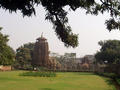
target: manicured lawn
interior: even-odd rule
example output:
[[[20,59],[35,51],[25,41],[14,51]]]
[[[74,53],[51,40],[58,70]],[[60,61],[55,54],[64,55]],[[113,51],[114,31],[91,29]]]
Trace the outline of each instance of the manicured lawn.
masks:
[[[10,72],[0,72],[0,90],[116,90],[114,86],[113,85],[109,85],[107,81],[109,80],[108,78],[104,78],[93,74],[91,73],[86,73],[70,72],[63,72],[57,73],[57,77],[38,77],[24,76],[20,76],[18,75],[24,71],[12,71]]]

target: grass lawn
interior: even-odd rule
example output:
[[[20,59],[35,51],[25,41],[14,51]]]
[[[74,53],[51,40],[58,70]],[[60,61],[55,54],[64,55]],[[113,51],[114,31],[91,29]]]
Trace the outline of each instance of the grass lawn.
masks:
[[[104,78],[93,74],[91,73],[86,73],[70,72],[63,72],[57,73],[57,77],[38,77],[24,76],[20,76],[18,75],[24,71],[12,71],[10,72],[0,72],[0,90],[116,90],[114,86],[107,83],[109,82],[106,81],[110,80],[108,78]]]

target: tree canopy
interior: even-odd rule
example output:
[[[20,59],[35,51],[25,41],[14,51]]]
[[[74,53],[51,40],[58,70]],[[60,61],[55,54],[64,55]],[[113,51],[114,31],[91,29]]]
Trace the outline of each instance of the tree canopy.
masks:
[[[99,13],[103,13],[108,12],[110,14],[111,18],[107,20],[106,20],[105,24],[107,25],[107,28],[110,32],[113,29],[120,29],[120,19],[119,21],[120,13],[120,1],[118,0],[0,0],[0,8],[7,10],[9,10],[11,12],[15,12],[19,10],[23,15],[24,16],[32,16],[34,14],[35,16],[36,12],[35,7],[41,5],[43,6],[46,11],[45,19],[49,21],[53,24],[53,28],[55,29],[56,34],[61,41],[64,42],[65,46],[69,47],[70,46],[74,47],[78,46],[78,35],[73,33],[71,27],[69,25],[67,16],[68,12],[68,11],[65,10],[65,8],[67,5],[70,9],[71,10],[75,11],[78,8],[85,9],[87,14],[98,15]]]
[[[15,52],[14,51],[7,43],[9,41],[8,36],[9,35],[5,35],[0,32],[0,60],[0,65],[9,65],[13,64],[15,56]],[[2,28],[0,28],[0,31],[1,31]]]
[[[108,40],[106,41],[100,41],[99,44],[101,47],[100,51],[96,53],[95,57],[98,62],[112,64],[112,63],[116,63],[116,64],[120,63],[120,41],[118,40]]]
[[[19,47],[16,51],[16,59],[14,67],[18,69],[31,69],[32,66],[31,65],[32,56],[34,45],[34,43],[28,43],[26,44],[25,44]]]

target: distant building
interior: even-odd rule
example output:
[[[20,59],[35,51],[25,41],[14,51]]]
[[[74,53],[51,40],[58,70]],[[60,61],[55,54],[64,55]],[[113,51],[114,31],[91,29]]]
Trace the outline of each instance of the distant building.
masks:
[[[85,55],[85,56],[81,58],[77,58],[73,61],[75,61],[74,66],[76,71],[93,71],[94,67],[94,65],[95,57],[92,55]]]
[[[81,64],[82,62],[82,58],[77,58],[76,57],[75,62],[77,65],[78,63]]]
[[[81,58],[77,58],[75,59],[75,63],[77,64],[80,63],[78,64],[82,64],[86,63],[91,64],[95,61],[95,57],[92,55],[85,55],[85,56]]]
[[[95,60],[95,57],[92,55],[85,55],[82,60],[82,63],[92,64]]]

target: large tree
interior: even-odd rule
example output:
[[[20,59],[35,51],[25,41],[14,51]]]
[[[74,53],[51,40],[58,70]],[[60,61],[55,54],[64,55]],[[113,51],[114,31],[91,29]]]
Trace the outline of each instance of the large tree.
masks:
[[[32,68],[31,63],[32,58],[32,54],[34,46],[34,43],[29,43],[25,44],[19,47],[16,51],[16,61],[14,67],[18,69],[31,69]]]
[[[73,33],[72,32],[71,28],[68,23],[68,19],[67,17],[68,11],[65,10],[65,8],[67,5],[70,9],[71,10],[75,11],[78,8],[85,9],[88,14],[98,15],[99,13],[103,13],[108,12],[110,15],[111,17],[108,21],[107,19],[105,23],[107,26],[107,28],[110,32],[113,29],[120,29],[120,19],[119,21],[120,13],[120,1],[118,0],[0,0],[0,6],[2,9],[9,10],[11,12],[15,12],[19,10],[20,10],[24,17],[25,16],[32,16],[33,13],[35,15],[36,12],[35,7],[41,5],[43,6],[46,11],[45,19],[50,21],[53,25],[53,29],[54,28],[57,35],[59,39],[63,42],[64,42],[65,46],[69,46],[76,47],[78,44],[78,35]]]
[[[98,62],[102,63],[111,64],[116,63],[116,64],[120,63],[120,41],[118,40],[108,40],[106,41],[100,41],[99,44],[101,47],[100,51],[96,53],[95,57]]]
[[[7,43],[9,41],[8,36],[9,35],[5,35],[0,32],[0,60],[0,65],[12,65],[14,61],[15,56],[15,52],[14,51]],[[0,28],[0,31],[1,31],[2,28]]]

